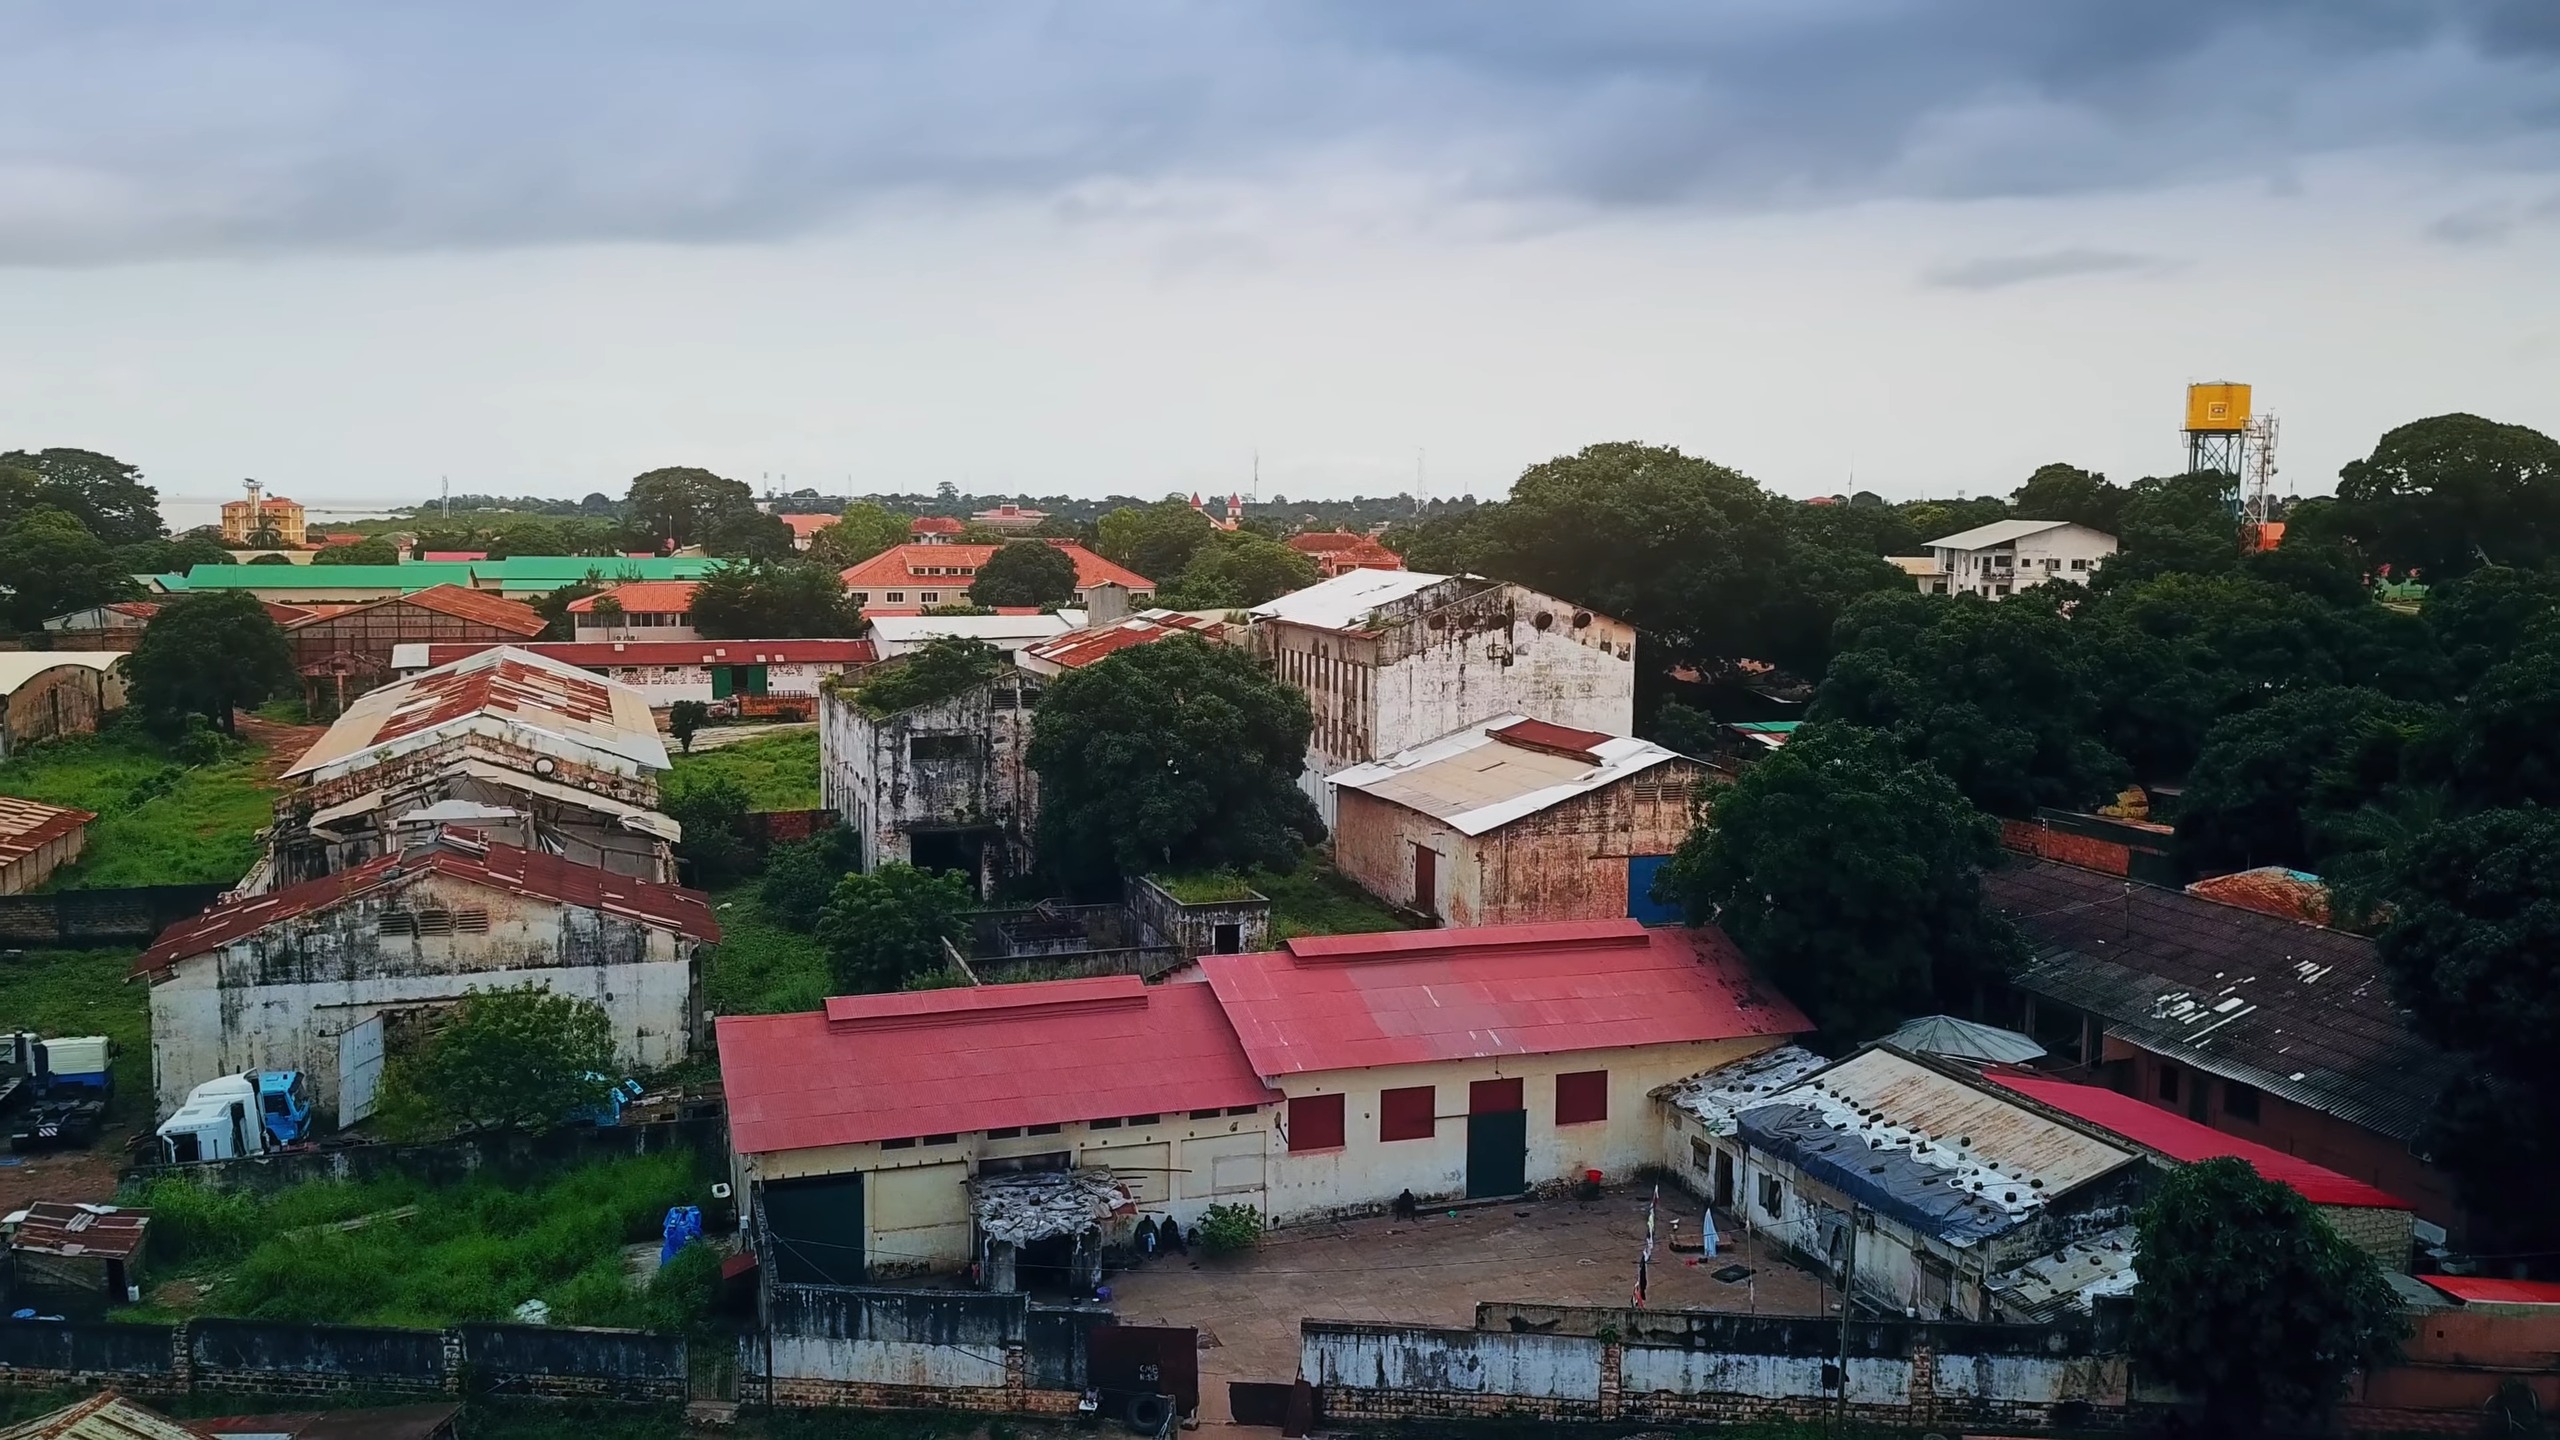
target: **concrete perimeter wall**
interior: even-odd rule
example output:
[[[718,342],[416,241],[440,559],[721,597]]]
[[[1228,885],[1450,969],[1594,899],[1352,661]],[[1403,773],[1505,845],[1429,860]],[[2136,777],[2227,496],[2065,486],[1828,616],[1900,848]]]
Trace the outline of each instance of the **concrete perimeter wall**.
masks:
[[[489,1324],[435,1331],[204,1318],[174,1326],[0,1320],[0,1388],[60,1390],[112,1387],[138,1395],[230,1393],[276,1396],[368,1392],[501,1394],[679,1404],[689,1396],[689,1348],[684,1338],[632,1331]]]
[[[770,1288],[766,1332],[740,1339],[739,1399],[782,1407],[915,1408],[1022,1414],[1072,1414],[1086,1387],[1086,1332],[1114,1319],[1107,1309],[1032,1305],[1023,1294],[778,1284]]]

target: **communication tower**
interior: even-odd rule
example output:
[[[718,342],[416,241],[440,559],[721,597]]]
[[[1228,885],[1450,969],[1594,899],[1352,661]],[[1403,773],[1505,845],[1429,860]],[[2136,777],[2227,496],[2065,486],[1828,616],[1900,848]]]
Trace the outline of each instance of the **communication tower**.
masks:
[[[2246,434],[2247,462],[2245,516],[2255,526],[2264,527],[2275,519],[2271,481],[2277,472],[2276,449],[2279,421],[2274,414],[2258,414],[2250,419]]]
[[[2189,473],[2217,471],[2237,477],[2242,477],[2250,422],[2251,387],[2246,383],[2214,382],[2189,385],[2184,432],[2187,440]]]

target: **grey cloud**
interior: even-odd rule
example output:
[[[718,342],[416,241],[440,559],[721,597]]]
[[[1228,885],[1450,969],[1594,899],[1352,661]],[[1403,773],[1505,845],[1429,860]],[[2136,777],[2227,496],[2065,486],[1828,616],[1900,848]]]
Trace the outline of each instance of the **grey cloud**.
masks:
[[[418,249],[603,241],[712,242],[785,236],[891,205],[1004,197],[1059,202],[1083,187],[1166,190],[1379,175],[1418,212],[1469,201],[1580,211],[1673,206],[1735,211],[1880,198],[2042,195],[2279,172],[2303,158],[2368,147],[2497,151],[2501,165],[2560,167],[2560,49],[2546,0],[2159,0],[2142,5],[2021,0],[1448,0],[1183,3],[1179,0],[942,1],[896,8],[778,0],[707,7],[648,0],[389,7],[235,0],[144,10],[63,2],[0,9],[0,46],[13,56],[13,102],[0,117],[0,262],[48,264],[305,249]]]
[[[2073,248],[2024,255],[1984,257],[1934,267],[1923,274],[1924,283],[1937,287],[1976,291],[1994,290],[2038,281],[2085,275],[2130,272],[2155,272],[2168,267],[2166,262],[2154,257],[2093,249]]]
[[[2446,214],[2425,227],[2429,239],[2454,246],[2480,246],[2504,241],[2521,228],[2560,220],[2560,194],[2531,203],[2519,205],[2499,201]]]

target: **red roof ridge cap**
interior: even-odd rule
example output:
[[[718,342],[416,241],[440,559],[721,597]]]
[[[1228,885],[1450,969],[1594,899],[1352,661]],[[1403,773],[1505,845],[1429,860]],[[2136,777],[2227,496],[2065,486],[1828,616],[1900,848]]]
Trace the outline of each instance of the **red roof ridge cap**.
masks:
[[[831,1029],[901,1028],[916,1024],[938,1024],[958,1017],[997,1014],[1020,1016],[1146,1005],[1152,992],[1137,976],[1104,976],[1070,980],[961,987],[943,990],[827,997],[823,1010]]]
[[[1648,948],[1652,938],[1644,926],[1632,919],[1550,922],[1420,931],[1392,931],[1350,935],[1294,937],[1284,941],[1284,951],[1298,963],[1385,960],[1468,951],[1491,952],[1526,950]]]

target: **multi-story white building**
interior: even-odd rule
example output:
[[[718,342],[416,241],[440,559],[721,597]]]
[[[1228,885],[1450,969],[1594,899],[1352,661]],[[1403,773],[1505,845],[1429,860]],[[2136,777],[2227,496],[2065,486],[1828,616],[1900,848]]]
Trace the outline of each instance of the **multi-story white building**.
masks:
[[[2119,548],[2116,537],[2072,522],[2049,520],[2002,520],[1929,542],[1931,565],[1902,564],[1923,593],[1976,594],[1996,599],[2028,587],[2062,580],[2085,585],[2100,563]]]
[[[997,881],[1028,869],[1037,807],[1036,777],[1026,759],[1041,681],[1007,665],[995,675],[958,694],[885,715],[866,708],[853,687],[826,686],[819,701],[820,799],[857,837],[860,868],[867,872],[891,861],[970,874],[982,895],[991,894]]]
[[[1330,828],[1335,816],[1329,777],[1340,770],[1380,758],[1498,716],[1522,716],[1574,728],[1624,736],[1634,731],[1635,627],[1519,585],[1473,577],[1358,568],[1254,608],[1247,643],[1273,666],[1275,675],[1307,692],[1315,719],[1301,781]]]

